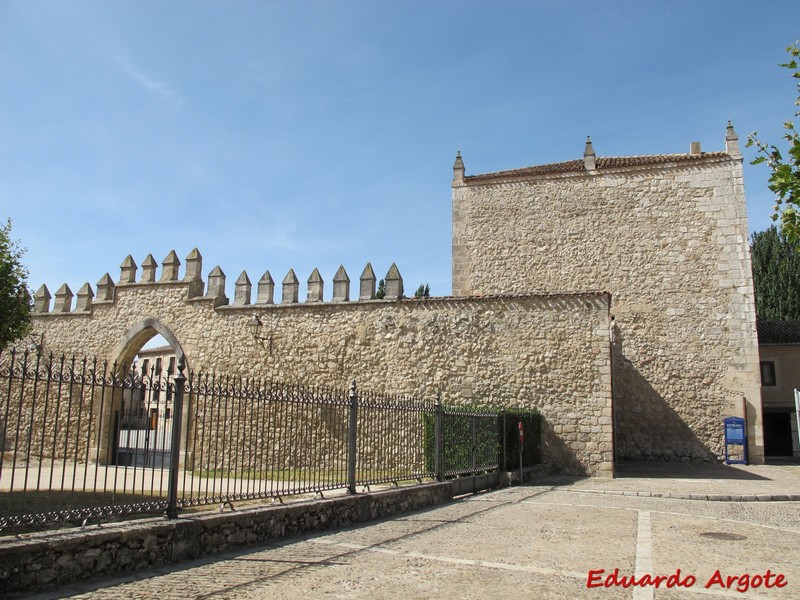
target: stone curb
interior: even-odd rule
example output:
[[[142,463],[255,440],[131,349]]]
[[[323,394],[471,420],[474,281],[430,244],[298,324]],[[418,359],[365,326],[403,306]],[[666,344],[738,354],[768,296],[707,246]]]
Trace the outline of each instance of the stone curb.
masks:
[[[609,490],[592,490],[571,489],[565,490],[574,493],[579,493],[636,497],[667,498],[672,499],[727,502],[800,502],[800,494],[745,494],[741,495],[681,493],[665,492],[652,492]],[[556,486],[553,490],[559,490]]]

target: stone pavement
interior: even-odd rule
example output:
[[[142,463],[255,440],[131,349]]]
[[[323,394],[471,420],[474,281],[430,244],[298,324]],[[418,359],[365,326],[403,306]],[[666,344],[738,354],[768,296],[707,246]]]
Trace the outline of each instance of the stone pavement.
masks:
[[[684,499],[727,501],[800,501],[800,464],[752,465],[738,465],[678,463],[618,463],[615,479],[585,478],[576,480],[568,478],[550,478],[551,482],[560,482],[567,487],[587,492],[606,494],[627,494]]]
[[[611,480],[554,477],[529,484],[466,497],[447,505],[334,532],[324,532],[189,563],[138,573],[125,578],[78,585],[34,598],[245,598],[374,598],[378,599],[451,598],[590,598],[679,599],[717,597],[746,598],[800,598],[800,502],[779,499],[800,495],[800,466],[634,465],[620,469],[621,477]],[[624,587],[631,575],[649,585]],[[735,497],[737,501],[721,501],[720,497]]]

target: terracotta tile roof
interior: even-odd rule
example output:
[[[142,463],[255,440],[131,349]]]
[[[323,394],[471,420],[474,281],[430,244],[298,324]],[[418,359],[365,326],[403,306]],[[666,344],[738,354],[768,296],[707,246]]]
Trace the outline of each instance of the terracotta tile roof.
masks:
[[[456,302],[469,301],[467,302],[481,301],[502,300],[525,299],[557,299],[562,298],[601,297],[610,299],[611,295],[608,291],[588,290],[586,291],[568,291],[534,292],[516,293],[512,292],[487,294],[480,294],[464,296],[433,296],[426,298],[404,298],[400,301],[416,302],[421,301],[432,302],[430,301]]]
[[[791,321],[758,321],[757,324],[759,344],[800,344],[800,321],[795,320]]]
[[[713,152],[698,154],[671,154],[649,155],[618,157],[596,157],[596,169],[600,171],[626,167],[678,163],[684,163],[699,162],[709,158],[724,158],[730,156],[725,152]],[[491,173],[465,176],[465,182],[475,182],[518,177],[522,178],[530,176],[585,172],[583,159],[562,162],[528,167]]]

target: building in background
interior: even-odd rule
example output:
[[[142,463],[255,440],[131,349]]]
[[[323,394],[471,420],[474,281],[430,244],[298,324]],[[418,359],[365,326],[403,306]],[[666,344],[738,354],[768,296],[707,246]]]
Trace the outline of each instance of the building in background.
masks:
[[[798,419],[795,390],[800,390],[800,321],[758,321],[758,328],[762,400],[764,412],[765,455],[770,458],[800,457],[800,446],[798,442]]]

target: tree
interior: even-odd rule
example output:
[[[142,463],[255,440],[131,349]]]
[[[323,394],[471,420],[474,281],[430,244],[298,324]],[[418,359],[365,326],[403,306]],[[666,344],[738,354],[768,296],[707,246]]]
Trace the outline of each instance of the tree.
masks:
[[[781,233],[794,243],[800,241],[800,135],[795,128],[793,121],[789,120],[784,123],[785,133],[782,137],[789,142],[788,155],[786,159],[776,146],[760,141],[757,137],[757,132],[750,134],[746,145],[758,147],[759,156],[750,163],[752,164],[767,163],[772,172],[769,179],[768,188],[776,194],[776,203],[773,208],[772,221],[780,221]],[[797,42],[786,49],[792,58],[789,62],[778,65],[791,71],[791,77],[800,79],[800,70],[798,70],[798,59],[800,59],[800,49]],[[796,84],[798,95],[795,105],[800,106],[800,82]],[[800,112],[795,112],[794,117],[800,116]]]
[[[385,279],[380,279],[378,285],[377,290],[375,294],[375,298],[378,299],[384,299],[385,295]]]
[[[430,297],[430,286],[427,284],[420,284],[414,295],[415,298],[426,298]]]
[[[26,285],[27,275],[27,269],[22,265],[21,260],[24,250],[20,249],[15,242],[11,240],[11,222],[9,218],[5,226],[0,226],[0,351],[4,349],[7,345],[25,336],[30,331],[31,309],[31,295]]]
[[[753,233],[751,237],[751,254],[757,318],[761,320],[800,320],[800,251],[800,243],[791,241],[773,225],[765,231]]]

